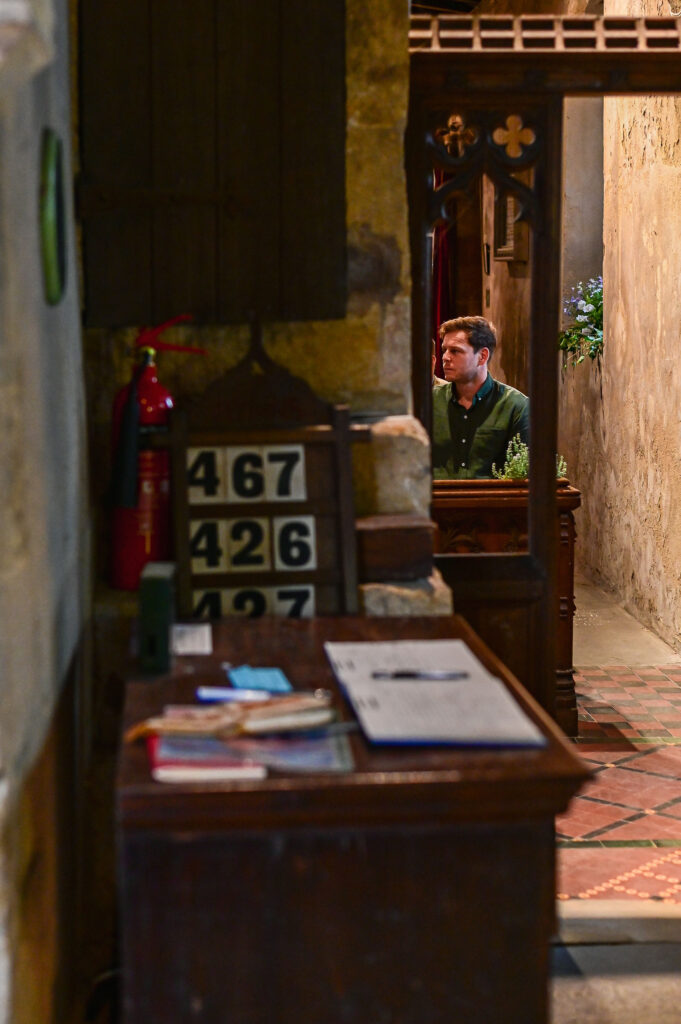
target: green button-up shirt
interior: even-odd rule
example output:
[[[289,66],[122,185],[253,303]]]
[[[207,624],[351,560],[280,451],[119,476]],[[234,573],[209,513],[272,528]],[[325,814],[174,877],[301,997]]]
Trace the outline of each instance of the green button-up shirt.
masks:
[[[488,374],[486,381],[476,394],[469,410],[459,404],[453,383],[435,384],[433,388],[433,433],[432,438],[433,476],[437,479],[480,478],[492,477],[492,465],[501,470],[505,462],[508,444],[517,433],[525,443],[529,443],[529,399],[517,390],[496,380]]]

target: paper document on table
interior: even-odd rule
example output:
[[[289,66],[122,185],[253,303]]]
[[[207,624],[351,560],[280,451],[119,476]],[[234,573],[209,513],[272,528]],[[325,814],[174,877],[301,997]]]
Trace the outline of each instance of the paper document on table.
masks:
[[[212,637],[212,626],[208,621],[199,623],[177,623],[172,625],[171,634],[171,647],[174,655],[211,655],[213,650]]]
[[[353,707],[367,738],[376,743],[436,743],[462,745],[541,746],[546,742],[540,730],[524,712],[502,682],[489,672],[461,639],[387,642],[327,642],[324,647],[331,666]]]

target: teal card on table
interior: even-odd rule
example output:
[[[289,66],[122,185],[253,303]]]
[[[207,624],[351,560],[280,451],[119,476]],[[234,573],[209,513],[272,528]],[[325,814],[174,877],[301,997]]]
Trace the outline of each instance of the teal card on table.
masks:
[[[255,668],[248,665],[242,665],[228,670],[228,677],[232,686],[238,689],[245,689],[260,690],[271,693],[282,693],[292,691],[292,686],[286,676],[280,669],[275,667]]]

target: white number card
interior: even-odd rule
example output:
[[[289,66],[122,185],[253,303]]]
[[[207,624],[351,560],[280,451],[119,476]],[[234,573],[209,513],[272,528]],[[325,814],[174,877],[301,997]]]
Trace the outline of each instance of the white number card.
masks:
[[[217,618],[227,615],[242,615],[248,617],[257,617],[268,614],[294,618],[307,618],[315,615],[315,587],[310,585],[284,585],[277,587],[250,587],[194,590],[192,597],[193,605],[192,616],[198,618]]]
[[[187,451],[187,483],[190,504],[306,501],[305,453],[303,445],[273,445],[264,446],[190,447]]]

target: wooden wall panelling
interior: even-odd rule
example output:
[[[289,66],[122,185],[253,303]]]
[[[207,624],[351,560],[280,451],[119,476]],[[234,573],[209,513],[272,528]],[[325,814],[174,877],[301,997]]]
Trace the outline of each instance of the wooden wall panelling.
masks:
[[[80,215],[87,218],[83,244],[85,292],[85,324],[91,326],[148,322],[151,300],[152,241],[148,186],[151,178],[151,125],[149,47],[149,5],[135,0],[82,0],[80,7],[80,160],[83,171],[80,190]]]
[[[152,158],[151,181],[156,194],[153,204],[153,258],[150,268],[152,280],[152,320],[156,323],[183,311],[191,312],[200,320],[215,320],[217,311],[217,261],[216,84],[214,17],[214,0],[194,0],[190,6],[183,0],[165,0],[151,4]]]
[[[453,243],[457,263],[453,269],[453,306],[451,312],[452,317],[466,315],[484,315],[484,291],[488,280],[483,273],[481,209],[481,181],[472,196],[467,196],[457,203],[456,222]]]
[[[286,318],[299,318],[303,309],[307,318],[343,317],[345,313],[345,94],[345,0],[286,0],[281,25],[281,129],[283,138],[281,175],[281,233],[282,315]],[[287,143],[296,138],[295,146]]]
[[[221,321],[244,321],[255,311],[262,319],[275,316],[280,308],[281,290],[280,178],[281,174],[280,71],[280,5],[278,0],[266,0],[258,5],[220,1],[216,7],[218,160],[221,192],[224,197],[219,216],[219,274],[220,290],[219,317]]]
[[[86,325],[112,327],[158,321],[185,309],[202,322],[244,322],[255,312],[262,319],[322,319],[346,315],[344,0],[245,3],[241,0],[82,0],[80,14],[82,175],[79,187],[79,213],[84,225]]]

